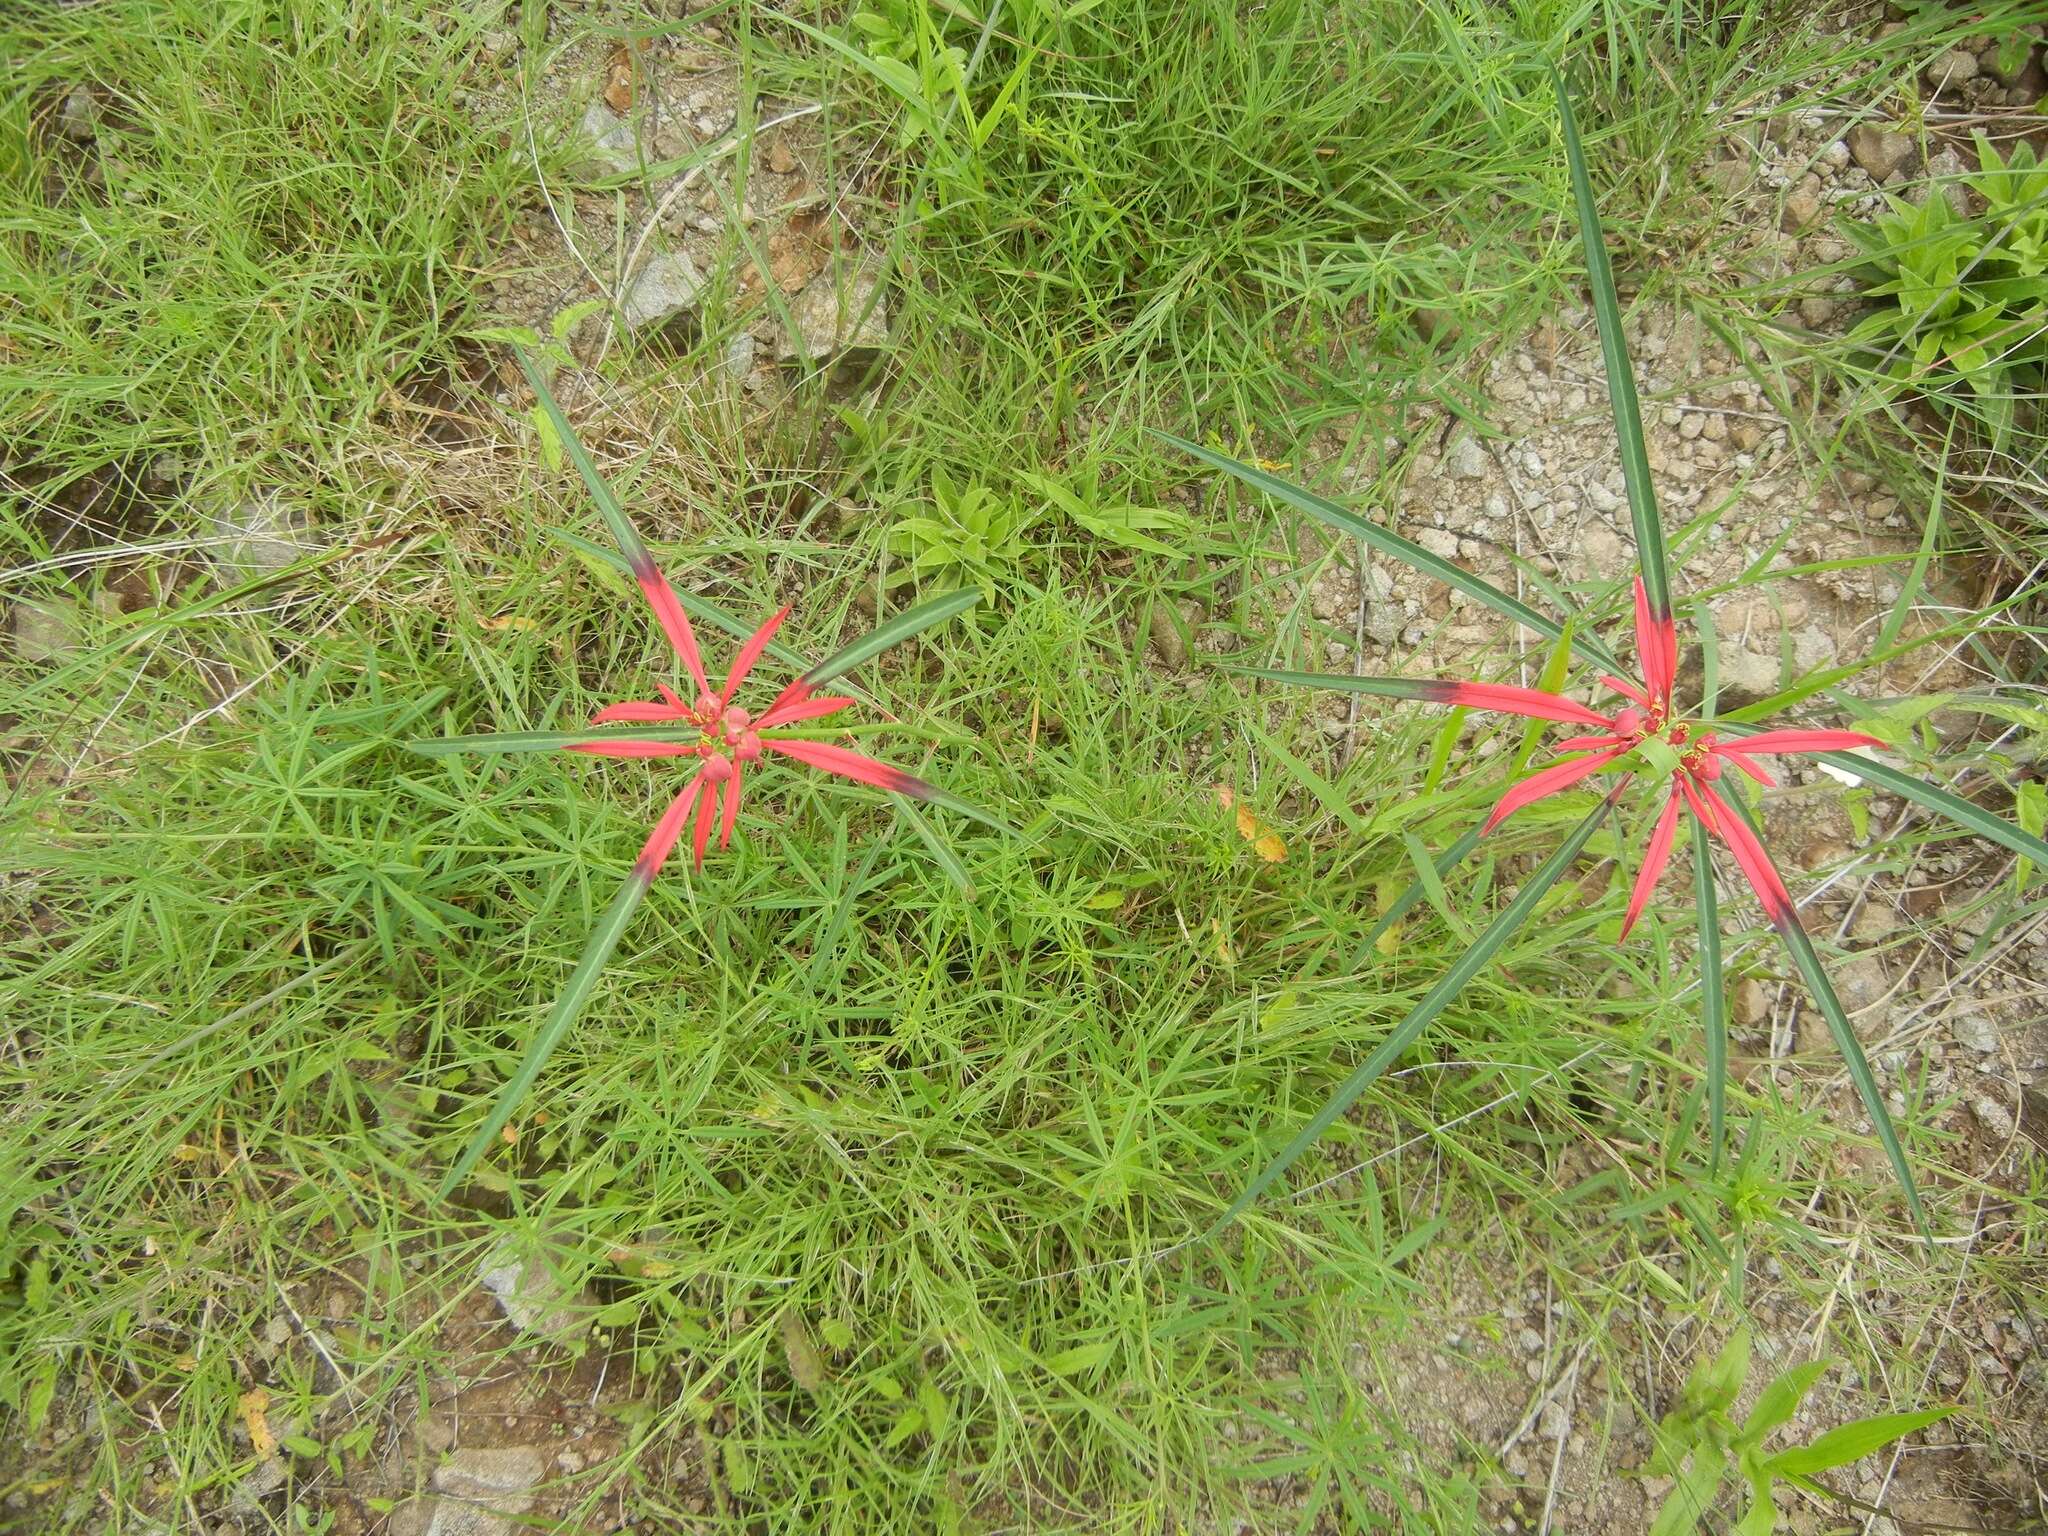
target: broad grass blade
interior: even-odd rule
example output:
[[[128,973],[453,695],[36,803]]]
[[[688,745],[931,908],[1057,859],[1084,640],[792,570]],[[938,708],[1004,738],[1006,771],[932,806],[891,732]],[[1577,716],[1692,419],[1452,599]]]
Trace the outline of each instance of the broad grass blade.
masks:
[[[956,616],[980,601],[980,592],[972,588],[928,601],[884,620],[866,635],[852,642],[805,673],[803,681],[814,689],[851,670],[925,629]]]
[[[1427,885],[1419,878],[1409,885],[1388,909],[1352,956],[1348,969],[1355,971],[1365,964],[1386,932],[1404,917],[1426,893]],[[1476,824],[1434,861],[1434,871],[1439,881],[1473,852],[1483,835],[1483,824]]]
[[[1425,1029],[1517,931],[1577,856],[1610,812],[1614,797],[1608,796],[1579,825],[1475,941],[1285,1147],[1250,1182],[1200,1240],[1209,1241],[1235,1221],[1312,1145],[1392,1063],[1408,1050]]]
[[[912,802],[901,800],[898,805],[927,850],[966,900],[972,902],[976,896],[976,887],[965,865]]]
[[[1550,70],[1558,102],[1564,145],[1570,172],[1591,293],[1599,334],[1642,579],[1651,614],[1661,622],[1672,616],[1667,560],[1649,465],[1637,393],[1623,333],[1621,313],[1570,98],[1561,76]]]
[[[1849,1077],[1859,1094],[1877,1137],[1906,1196],[1911,1213],[1924,1235],[1932,1234],[1907,1158],[1872,1070],[1825,969],[1795,911],[1788,911],[1783,921],[1772,924],[1805,980],[1810,994],[1826,1020]],[[1721,797],[1723,802],[1756,833],[1756,823],[1741,795],[1732,793]]]
[[[644,877],[636,870],[626,881],[597,922],[574,969],[538,1034],[530,1043],[517,1071],[501,1090],[486,1119],[442,1181],[436,1194],[443,1199],[464,1179],[507,1124],[518,1105],[585,1006],[598,976],[651,884],[651,877]]]
[[[1495,586],[1401,536],[1368,521],[1345,508],[1267,472],[1174,435],[1155,431],[1154,436],[1254,488],[1314,517],[1335,530],[1357,539],[1386,555],[1472,596],[1475,600],[1522,625],[1555,640],[1564,638],[1564,626]],[[1611,652],[1594,636],[1578,635],[1573,641],[1584,653],[1610,669],[1621,670]]]
[[[1716,885],[1707,830],[1689,810],[1692,829],[1699,956],[1702,981],[1702,1009],[1710,1125],[1710,1171],[1717,1171],[1725,1145],[1727,1062],[1726,1008]]]
[[[574,745],[611,740],[691,743],[702,739],[702,727],[692,724],[680,725],[643,724],[623,729],[598,727],[572,731],[538,731],[483,733],[417,740],[406,743],[407,749],[421,756],[436,757],[472,753],[490,754],[558,750]]]
[[[636,571],[652,566],[650,554],[574,431],[544,378],[524,349],[515,347],[513,352],[599,512],[621,553]]]

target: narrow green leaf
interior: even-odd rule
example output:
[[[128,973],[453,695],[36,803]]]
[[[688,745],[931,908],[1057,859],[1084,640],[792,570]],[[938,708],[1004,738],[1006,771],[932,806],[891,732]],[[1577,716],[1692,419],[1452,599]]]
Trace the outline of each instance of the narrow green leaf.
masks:
[[[1709,602],[1702,597],[1693,606],[1694,634],[1701,655],[1702,677],[1698,714],[1702,719],[1713,720],[1718,699],[1719,681],[1718,642]]]
[[[1965,830],[1988,839],[2040,865],[2048,863],[2048,844],[2003,818],[1948,791],[1888,765],[1854,753],[1830,752],[1815,754],[1819,760],[1945,816]],[[1720,735],[1736,738],[1770,728],[1766,725],[1737,724],[1717,720],[1714,731]]]
[[[1702,1439],[1692,1447],[1690,1457],[1648,1531],[1650,1536],[1684,1536],[1695,1531],[1711,1505],[1726,1474],[1727,1462],[1718,1448]]]
[[[1752,1338],[1747,1326],[1738,1326],[1717,1355],[1710,1360],[1702,1360],[1691,1373],[1685,1388],[1686,1402],[1701,1413],[1724,1414],[1732,1406],[1747,1378],[1752,1350]]]
[[[1764,1462],[1764,1469],[1772,1474],[1790,1477],[1805,1477],[1854,1462],[1889,1444],[1956,1413],[1955,1404],[1941,1407],[1875,1416],[1847,1424],[1826,1433],[1808,1445],[1780,1452]]]
[[[513,352],[604,521],[626,559],[635,564],[651,564],[651,557],[627,517],[622,506],[599,474],[596,466],[571,426],[543,376],[524,349],[515,347]]]
[[[1663,619],[1672,613],[1661,521],[1656,506],[1636,388],[1624,338],[1621,313],[1570,98],[1560,74],[1551,69],[1576,205],[1592,300],[1598,324],[1612,410],[1645,592],[1652,615]]]
[[[1536,683],[1537,691],[1562,694],[1569,678],[1572,640],[1578,622],[1576,616],[1567,619],[1561,637],[1554,642]],[[1517,779],[1525,772],[1548,726],[1543,720],[1531,718],[1525,722],[1509,776]]]
[[[1710,1123],[1710,1170],[1716,1173],[1725,1147],[1727,1064],[1726,996],[1722,964],[1716,884],[1707,830],[1689,810],[1693,844],[1698,947],[1702,981],[1702,1012]]]
[[[936,805],[984,825],[1007,836],[1019,836],[1017,829],[1001,818],[956,794],[925,781],[920,781],[922,788],[915,798],[923,804]]]
[[[1383,915],[1352,956],[1348,969],[1355,971],[1364,965],[1385,933],[1407,913],[1427,891],[1422,880],[1418,879],[1409,885]],[[1482,824],[1476,824],[1434,861],[1434,871],[1439,880],[1472,853],[1482,837]]]
[[[1878,1084],[1816,951],[1796,916],[1778,930],[1829,1025],[1848,1072],[1904,1192],[1916,1223],[1926,1232],[1929,1224],[1911,1170]]]
[[[966,900],[973,901],[976,895],[976,887],[963,862],[907,797],[901,807],[915,832],[936,861]]]
[[[1488,963],[1530,915],[1607,817],[1613,803],[1611,795],[1588,815],[1467,950],[1452,965],[1406,1017],[1341,1084],[1327,1103],[1310,1119],[1279,1154],[1253,1178],[1199,1240],[1212,1240],[1260,1197],[1315,1142],[1386,1069],[1411,1047],[1427,1026]]]
[[[1247,721],[1248,727],[1263,749],[1286,768],[1296,781],[1309,791],[1324,810],[1339,819],[1353,835],[1365,836],[1370,823],[1355,811],[1337,786],[1317,772],[1272,734],[1264,730],[1254,721]]]
[[[597,922],[576,965],[541,1028],[529,1044],[517,1072],[505,1084],[486,1119],[441,1182],[436,1195],[444,1200],[461,1182],[497,1138],[545,1064],[585,1006],[598,977],[651,883],[636,873],[629,876]]]
[[[1153,435],[1256,489],[1314,517],[1335,530],[1358,539],[1382,553],[1467,594],[1498,613],[1552,639],[1564,638],[1564,626],[1495,586],[1401,536],[1364,519],[1348,509],[1260,469],[1171,434],[1156,431]],[[1611,670],[1621,670],[1611,652],[1595,636],[1579,635],[1573,641],[1583,652]]]
[[[1417,881],[1423,888],[1433,908],[1448,921],[1451,916],[1450,905],[1439,875],[1425,845],[1413,833],[1401,832],[1401,840],[1417,875]]]
[[[805,673],[805,681],[814,688],[853,669],[925,629],[958,615],[980,601],[979,591],[969,588],[925,602],[884,620],[866,635],[849,644]]]
[[[702,739],[702,729],[695,724],[675,725],[644,724],[625,729],[596,727],[575,731],[534,731],[481,733],[407,741],[406,749],[421,756],[436,757],[470,753],[496,754],[559,750],[574,744],[608,740],[675,742],[694,742]]]
[[[1742,1426],[1737,1443],[1737,1449],[1758,1447],[1771,1432],[1790,1420],[1798,1407],[1831,1364],[1826,1360],[1816,1360],[1793,1367],[1773,1379],[1760,1394],[1756,1404]]]
[[[1925,1234],[1932,1235],[1909,1164],[1880,1089],[1858,1039],[1809,936],[1793,910],[1784,922],[1773,925],[1805,980],[1808,990],[1827,1022],[1850,1079],[1854,1085],[1905,1194],[1915,1222]],[[1723,801],[1756,832],[1756,822],[1740,794],[1724,795]]]

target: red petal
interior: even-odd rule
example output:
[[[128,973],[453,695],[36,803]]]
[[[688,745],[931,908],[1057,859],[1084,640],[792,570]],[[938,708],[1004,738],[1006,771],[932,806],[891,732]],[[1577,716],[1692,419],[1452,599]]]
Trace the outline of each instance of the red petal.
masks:
[[[1600,681],[1610,689],[1623,695],[1646,710],[1655,708],[1650,698],[1631,683],[1610,674],[1602,674]]]
[[[1713,809],[1699,798],[1693,786],[1692,775],[1682,771],[1674,776],[1674,782],[1695,814],[1711,834],[1719,835],[1719,820]]]
[[[669,705],[680,715],[685,715],[689,714],[689,709],[675,692],[664,684],[657,682],[655,686],[665,702]]]
[[[1733,739],[1727,743],[1715,745],[1712,750],[1723,755],[1734,753],[1760,754],[1849,750],[1860,747],[1880,747],[1885,744],[1875,737],[1853,731],[1784,729],[1768,731]]]
[[[1681,800],[1679,789],[1674,787],[1649,839],[1620,934],[1625,939],[1644,909],[1669,859]]]
[[[1419,691],[1418,696],[1432,702],[1557,721],[1611,727],[1612,720],[1568,698],[1538,690],[1511,686],[1459,681],[1455,682],[1429,681]]]
[[[786,708],[802,702],[811,696],[812,688],[806,678],[800,676],[790,682],[772,702],[762,719],[773,717]]]
[[[636,579],[672,646],[685,665],[701,697],[710,693],[701,655],[691,625],[667,579],[651,564],[635,573]]]
[[[635,877],[650,883],[659,871],[679,837],[693,803],[699,798],[703,785],[702,777],[693,779],[675,798],[650,833],[636,861]]]
[[[593,715],[591,721],[593,725],[619,722],[654,723],[670,721],[687,715],[687,710],[670,704],[636,701],[625,701],[606,706]]]
[[[704,860],[709,833],[713,818],[717,811],[723,785],[713,785],[698,799],[693,837],[693,867],[701,869]]]
[[[791,610],[789,605],[785,605],[773,615],[745,642],[735,658],[727,677],[724,689],[718,699],[721,708],[730,704],[735,693]]]
[[[1550,750],[1554,752],[1564,752],[1590,750],[1628,744],[1628,738],[1612,734],[1602,734],[1569,738],[1551,744]]]
[[[856,701],[846,696],[817,696],[786,705],[775,705],[755,725],[755,729],[760,730],[825,716],[852,705]]]
[[[1560,792],[1592,774],[1622,754],[1623,749],[1618,747],[1546,768],[1511,788],[1496,805],[1482,829],[1482,833],[1489,832],[1513,813],[1545,797]]]
[[[1638,658],[1647,690],[1654,701],[1668,712],[1675,684],[1676,662],[1675,622],[1668,613],[1660,619],[1652,617],[1642,579],[1639,575],[1634,581],[1634,597]]]
[[[740,799],[743,764],[736,760],[733,764],[732,777],[725,787],[725,796],[720,822],[718,846],[721,851],[728,848],[734,828]]]
[[[1743,751],[1717,746],[1711,749],[1713,755],[1731,764],[1764,786],[1775,787],[1775,780],[1759,765],[1750,760]]]
[[[1797,922],[1796,913],[1788,891],[1765,850],[1746,822],[1720,802],[1710,787],[1701,783],[1697,791],[1717,814],[1719,836],[1730,849],[1755,891],[1768,919],[1777,927]]]
[[[763,746],[799,761],[841,777],[923,799],[929,788],[921,780],[889,765],[842,747],[820,742],[763,738]]]
[[[628,759],[665,758],[701,755],[702,747],[679,743],[651,742],[624,740],[613,740],[572,743],[564,749],[602,757]]]

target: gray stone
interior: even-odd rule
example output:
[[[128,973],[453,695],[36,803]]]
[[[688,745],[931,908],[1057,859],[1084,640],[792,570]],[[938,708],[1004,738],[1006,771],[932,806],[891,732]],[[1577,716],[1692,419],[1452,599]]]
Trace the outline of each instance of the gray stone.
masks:
[[[1444,464],[1446,472],[1454,479],[1473,480],[1484,478],[1490,466],[1489,457],[1479,442],[1469,435],[1461,435],[1450,447],[1445,457]]]
[[[1996,1023],[1988,1015],[1973,1011],[1967,1011],[1957,1015],[1950,1023],[1950,1034],[1957,1044],[1970,1051],[1987,1055],[1996,1053],[2000,1046],[2000,1036]]]
[[[782,336],[778,355],[785,359],[798,356],[800,339],[802,354],[817,362],[849,349],[885,347],[888,340],[886,305],[877,297],[882,277],[873,268],[860,268],[841,279],[829,270],[813,279],[793,300],[791,310],[800,337]]]
[[[228,1511],[231,1518],[244,1525],[261,1522],[263,1515],[261,1501],[282,1489],[287,1481],[287,1471],[281,1459],[273,1454],[260,1461],[234,1484],[229,1496]]]
[[[736,384],[744,381],[754,366],[756,347],[755,339],[750,333],[742,332],[729,342],[723,353],[722,366],[729,380]]]
[[[1725,159],[1716,162],[1707,169],[1706,178],[1709,184],[1724,195],[1732,197],[1741,193],[1752,181],[1754,173],[1750,162],[1742,159]]]
[[[226,571],[244,577],[264,574],[287,567],[306,553],[310,545],[304,536],[308,523],[302,510],[284,504],[275,492],[259,491],[250,494],[232,506],[208,513],[207,554]]]
[[[633,171],[639,167],[641,160],[638,138],[633,123],[618,116],[601,101],[592,101],[579,124],[583,136],[590,141],[595,158],[619,172]]]
[[[61,598],[19,600],[14,607],[11,624],[15,651],[22,660],[33,662],[57,662],[75,654],[82,644],[77,604]]]
[[[1415,542],[1428,552],[1445,559],[1455,559],[1458,553],[1458,536],[1446,528],[1424,527],[1415,534]]]
[[[1819,217],[1822,206],[1822,187],[1818,177],[1809,173],[1787,192],[1780,221],[1781,227],[1786,233],[1798,233],[1810,227]]]
[[[1927,161],[1923,182],[1916,190],[1913,201],[1922,202],[1937,189],[1947,198],[1957,216],[1967,217],[1970,211],[1969,196],[1964,180],[1967,170],[1961,158],[1953,148],[1945,147]]]
[[[1778,656],[1760,654],[1736,643],[1728,643],[1721,646],[1717,655],[1719,706],[1722,710],[1760,701],[1777,693],[1781,685],[1782,664]]]
[[[98,105],[88,86],[80,85],[67,94],[60,110],[60,129],[66,137],[79,142],[89,141],[95,137],[100,114]]]
[[[1940,55],[1924,70],[1924,77],[1928,85],[1937,91],[1957,87],[1977,77],[1980,63],[1975,55],[1960,48]]]
[[[452,1453],[433,1473],[432,1483],[442,1496],[434,1499],[426,1536],[509,1536],[518,1528],[517,1517],[525,1514],[533,1503],[535,1487],[546,1471],[544,1452],[533,1446],[464,1449]]]
[[[477,1282],[495,1298],[508,1320],[522,1332],[559,1339],[580,1331],[587,1324],[574,1296],[542,1255],[525,1253],[509,1239],[500,1241],[485,1258]]]
[[[2014,1115],[2000,1100],[1988,1094],[1980,1094],[1970,1099],[1970,1109],[1973,1117],[1988,1136],[1997,1141],[2010,1141],[2018,1128]]]
[[[1799,301],[1798,312],[1803,323],[1811,329],[1818,329],[1829,323],[1834,317],[1837,311],[1836,303],[1831,299],[1821,295],[1808,295]]]
[[[636,331],[661,325],[696,307],[705,287],[705,279],[687,255],[679,251],[659,253],[646,261],[629,285],[620,306],[626,327]]]
[[[1850,130],[1845,141],[1849,152],[1855,161],[1873,180],[1881,182],[1902,169],[1914,157],[1915,145],[1908,135],[1862,122]]]

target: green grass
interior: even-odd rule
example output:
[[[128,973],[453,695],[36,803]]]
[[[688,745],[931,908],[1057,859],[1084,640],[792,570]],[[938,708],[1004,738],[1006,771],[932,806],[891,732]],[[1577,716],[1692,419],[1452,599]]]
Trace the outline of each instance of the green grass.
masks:
[[[72,650],[49,661],[8,652],[0,1076],[0,1384],[33,1449],[0,1478],[50,1528],[199,1528],[253,1458],[231,1435],[239,1395],[261,1380],[334,1455],[293,1460],[306,1510],[339,1507],[443,1370],[437,1326],[498,1233],[542,1243],[605,1307],[591,1343],[641,1404],[580,1512],[678,1522],[689,1495],[716,1496],[704,1528],[1174,1530],[1245,1511],[1260,1529],[1474,1529],[1498,1448],[1426,1439],[1402,1398],[1397,1346],[1444,1315],[1432,1278],[1470,1251],[1553,1293],[1582,1339],[1656,1304],[1723,1327],[1763,1271],[1817,1310],[1843,1282],[1840,1238],[1807,1211],[1836,1200],[1905,1316],[1933,1317],[1955,1275],[1916,1254],[1865,1137],[1762,1076],[1731,1091],[1731,1159],[1707,1170],[1702,1050],[1672,919],[1616,949],[1615,870],[1589,864],[1227,1240],[1181,1249],[1420,997],[1555,839],[1542,815],[1505,831],[1359,968],[1348,960],[1394,893],[1498,793],[1498,765],[1434,783],[1426,712],[1395,709],[1345,757],[1306,698],[1256,696],[1206,665],[1215,648],[1272,666],[1322,662],[1301,577],[1325,554],[1293,521],[1217,488],[1146,435],[1155,426],[1322,467],[1347,448],[1386,486],[1377,443],[1419,401],[1478,411],[1473,367],[1578,280],[1542,54],[1567,52],[1618,268],[1685,291],[1713,283],[1714,210],[1677,180],[1729,114],[1826,61],[1845,90],[1896,54],[1738,27],[1674,3],[1366,8],[1145,3],[1062,12],[1022,6],[988,36],[968,99],[977,120],[1014,76],[1016,108],[975,148],[941,99],[865,216],[913,275],[893,292],[894,367],[850,426],[809,383],[765,439],[694,403],[689,377],[731,318],[680,359],[616,348],[606,407],[627,428],[605,467],[677,580],[743,615],[801,594],[785,641],[820,657],[901,594],[887,531],[932,475],[1026,495],[1022,474],[1102,475],[1106,495],[1191,507],[1183,559],[1117,552],[1061,517],[1032,528],[987,605],[858,677],[900,722],[874,749],[1019,823],[1016,839],[933,813],[972,894],[881,796],[764,772],[729,856],[658,882],[590,1006],[462,1206],[431,1192],[510,1074],[664,798],[665,776],[628,763],[413,758],[413,736],[563,725],[667,672],[634,593],[545,535],[546,523],[601,534],[571,476],[547,473],[523,416],[457,386],[462,436],[435,440],[393,398],[429,398],[468,367],[493,230],[538,193],[523,139],[457,105],[492,13],[311,4],[47,9],[3,24],[0,392],[10,599],[69,603]],[[719,14],[756,81],[824,96],[844,155],[895,131],[901,105],[873,75],[767,11]],[[239,585],[197,556],[209,493],[279,486],[327,552]],[[363,1315],[329,1342],[351,1385],[338,1395],[299,1339],[266,1368],[255,1347],[287,1286],[339,1274],[364,1290]],[[76,81],[95,82],[102,187],[56,128]],[[1984,1285],[2024,1285],[2039,1259],[2037,1190]],[[1841,1318],[1838,1345],[1879,1381],[1912,1344]],[[1144,647],[1194,603],[1205,647],[1174,673]],[[781,1332],[792,1312],[827,1352],[822,1390],[796,1381]],[[166,451],[193,459],[186,496],[149,500],[141,470]],[[1645,1413],[1630,1345],[1608,1343],[1616,1414]],[[1275,864],[1246,845],[1218,784],[1285,840]],[[905,50],[981,46],[979,26],[928,20]],[[1929,1192],[1938,1225],[1966,1221],[1977,1190]],[[559,197],[566,160],[541,133],[541,172]],[[1916,1166],[1944,1163],[1914,1104]]]

